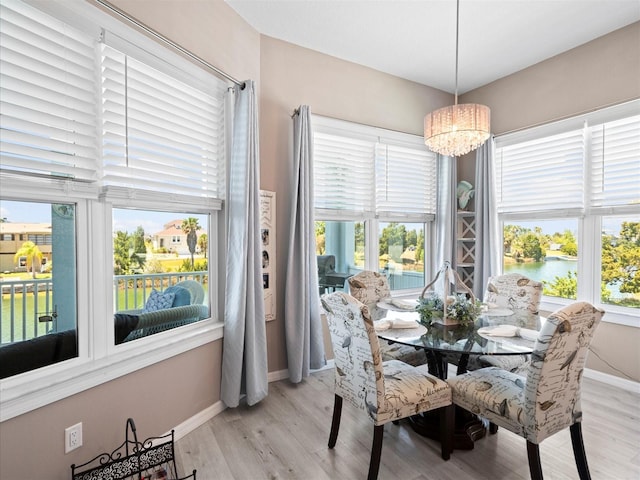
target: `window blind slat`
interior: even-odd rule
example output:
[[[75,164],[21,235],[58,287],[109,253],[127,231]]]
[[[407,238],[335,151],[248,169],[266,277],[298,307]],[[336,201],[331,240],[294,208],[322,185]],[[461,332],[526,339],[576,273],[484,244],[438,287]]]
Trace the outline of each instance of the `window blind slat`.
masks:
[[[564,210],[580,215],[588,209],[601,212],[640,205],[640,115],[629,115],[630,108],[624,108],[624,118],[614,119],[616,115],[608,114],[604,120],[600,111],[593,114],[601,123],[589,126],[590,116],[586,115],[581,129],[548,136],[535,136],[533,140],[528,140],[522,131],[516,135],[525,141],[515,143],[508,138],[498,142],[503,146],[496,149],[496,161],[498,212],[504,215],[520,212],[537,212]],[[547,132],[551,131],[551,127],[546,127]]]
[[[590,204],[591,208],[598,208],[640,204],[640,115],[617,121],[605,123],[591,127],[592,150],[591,189]]]
[[[205,92],[176,80],[109,46],[102,45],[104,111],[102,119],[103,139],[104,184],[141,189],[157,189],[177,194],[187,194],[215,198],[223,198],[225,141],[224,82],[213,82],[209,90]]]
[[[584,176],[583,172],[584,138],[582,130],[577,130],[507,146],[496,149],[496,173],[497,177],[496,188],[498,212],[531,212],[549,209],[575,209],[582,210],[584,206]]]
[[[314,190],[316,211],[333,217],[337,214],[342,218],[360,218],[374,215],[387,218],[408,218],[417,221],[426,221],[432,219],[435,212],[436,189],[435,184],[435,156],[427,150],[421,138],[338,120],[316,117],[319,122],[313,122],[314,138]]]
[[[82,180],[96,181],[99,170],[97,148],[97,115],[98,95],[96,71],[95,39],[21,2],[2,3],[0,14],[1,19],[0,30],[0,96],[2,112],[0,123],[2,138],[2,167],[21,171],[48,172],[67,175]]]

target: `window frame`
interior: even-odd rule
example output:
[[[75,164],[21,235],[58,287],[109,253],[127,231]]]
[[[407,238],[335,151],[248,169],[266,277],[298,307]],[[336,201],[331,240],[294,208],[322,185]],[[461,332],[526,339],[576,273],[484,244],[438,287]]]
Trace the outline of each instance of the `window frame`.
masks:
[[[113,206],[158,210],[158,198],[152,194],[135,197],[108,195],[118,189],[106,189],[107,194],[101,196],[97,183],[72,181],[68,179],[35,177],[9,173],[0,175],[2,197],[8,200],[71,203],[76,204],[77,323],[78,357],[0,380],[0,422],[25,413],[217,340],[223,337],[222,307],[219,300],[224,289],[224,274],[219,271],[219,266],[224,264],[224,220],[223,199],[199,198],[188,206],[184,198],[175,205],[173,195],[170,203],[161,206],[160,210],[196,211],[209,215],[208,237],[209,241],[209,318],[184,326],[118,345],[114,344],[112,210]],[[41,2],[25,0],[26,3],[81,30],[96,33],[95,24],[101,25],[177,68],[175,61],[191,63],[85,1],[75,0],[67,2]],[[228,155],[223,161],[225,170]]]
[[[603,218],[611,216],[640,215],[640,204],[591,208],[590,186],[589,182],[592,168],[590,133],[592,126],[638,115],[640,111],[640,100],[634,100],[626,103],[556,122],[512,133],[496,136],[496,152],[501,147],[541,139],[573,130],[583,129],[585,139],[582,164],[584,177],[583,208],[553,209],[534,211],[505,211],[498,213],[500,227],[500,241],[499,245],[503,245],[504,225],[509,222],[525,221],[530,222],[568,218],[576,219],[578,224],[576,235],[579,247],[577,268],[578,276],[577,300],[585,300],[603,309],[608,313],[602,319],[607,322],[640,328],[640,309],[635,309],[602,303],[600,293],[602,255],[601,242],[601,229]],[[575,301],[571,299],[565,299],[543,295],[540,308],[546,311],[554,311]],[[502,246],[499,254],[504,255]],[[502,273],[503,265],[501,261],[500,269]]]
[[[435,243],[435,203],[433,212],[414,214],[384,212],[378,213],[376,201],[376,179],[374,174],[370,202],[362,211],[314,208],[314,221],[357,222],[364,222],[365,244],[365,259],[364,268],[368,270],[379,271],[378,263],[379,253],[379,232],[381,223],[414,223],[423,225],[425,243],[423,247],[425,252],[425,284],[428,278],[428,272],[432,271],[435,260],[433,255],[426,255],[427,252],[433,252]],[[315,131],[331,135],[342,135],[347,136],[357,141],[361,140],[374,142],[371,163],[372,168],[375,172],[378,159],[378,146],[386,144],[394,147],[411,146],[423,146],[426,154],[433,155],[435,163],[435,155],[427,149],[420,136],[318,115],[312,115],[312,125]],[[392,294],[400,296],[408,296],[418,294],[422,291],[423,286],[409,289],[393,290]],[[434,163],[433,182],[437,189],[437,183],[436,168]],[[433,191],[433,201],[437,196],[437,192]]]

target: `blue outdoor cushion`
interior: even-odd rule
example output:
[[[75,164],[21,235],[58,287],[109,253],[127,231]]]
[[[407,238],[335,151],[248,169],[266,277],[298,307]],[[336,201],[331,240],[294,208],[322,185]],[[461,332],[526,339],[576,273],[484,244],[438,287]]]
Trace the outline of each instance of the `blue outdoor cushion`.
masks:
[[[176,307],[180,306],[191,305],[191,294],[188,289],[176,285],[168,288],[164,290],[164,294],[170,293],[174,293],[175,295],[173,302],[172,307]]]
[[[175,293],[169,292],[170,293],[159,292],[153,288],[149,297],[148,298],[143,311],[146,312],[151,312],[166,309],[171,307],[173,303],[175,297]]]

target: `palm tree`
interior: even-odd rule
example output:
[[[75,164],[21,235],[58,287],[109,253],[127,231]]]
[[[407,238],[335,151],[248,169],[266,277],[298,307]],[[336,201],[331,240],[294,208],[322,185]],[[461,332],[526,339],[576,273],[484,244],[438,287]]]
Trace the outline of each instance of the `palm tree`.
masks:
[[[202,234],[198,239],[198,248],[199,246],[201,252],[204,253],[204,258],[206,259],[207,257],[208,243],[208,238],[207,234]]]
[[[34,279],[36,278],[35,261],[42,262],[43,254],[35,243],[30,241],[26,241],[19,249],[14,256],[14,262],[18,263],[20,257],[27,257],[27,269],[31,268],[32,274]]]
[[[197,218],[190,217],[182,221],[182,227],[183,232],[187,235],[187,243],[191,257],[191,267],[195,270],[194,258],[194,254],[196,249],[197,241],[197,232],[200,228]]]

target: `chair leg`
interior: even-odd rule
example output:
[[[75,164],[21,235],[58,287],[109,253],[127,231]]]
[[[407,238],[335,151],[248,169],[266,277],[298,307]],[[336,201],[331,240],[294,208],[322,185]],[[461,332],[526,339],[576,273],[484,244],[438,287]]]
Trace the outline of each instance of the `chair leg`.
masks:
[[[541,466],[539,450],[539,445],[531,442],[527,440],[527,450],[529,466],[531,480],[543,480],[542,470]]]
[[[328,448],[333,449],[336,443],[340,424],[342,404],[343,400],[340,396],[336,394],[334,400],[334,405],[332,421],[330,436],[328,444]]]
[[[571,439],[576,463],[580,480],[589,480],[591,479],[586,456],[581,429],[581,422],[577,422],[570,426]]]
[[[489,433],[492,434],[496,434],[498,430],[498,425],[492,422],[489,422]]]
[[[379,467],[381,458],[381,452],[382,448],[383,438],[384,425],[374,426],[374,432],[368,476],[368,480],[376,480],[378,476]]]
[[[449,460],[453,449],[453,438],[455,426],[455,407],[453,404],[446,407],[441,408],[440,413],[440,431],[441,455],[444,460]]]

